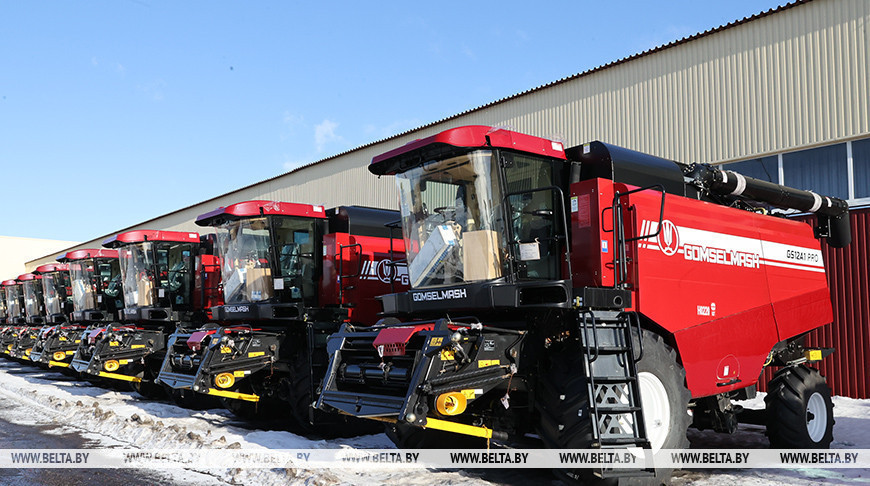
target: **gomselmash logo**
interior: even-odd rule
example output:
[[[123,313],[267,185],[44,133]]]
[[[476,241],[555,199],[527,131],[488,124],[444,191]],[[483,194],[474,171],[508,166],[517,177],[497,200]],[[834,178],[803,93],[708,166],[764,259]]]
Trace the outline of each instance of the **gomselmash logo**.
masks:
[[[664,220],[661,225],[659,233],[657,237],[657,241],[661,250],[665,255],[670,256],[676,254],[680,246],[679,232],[676,225],[669,220]]]
[[[660,225],[656,221],[643,220],[641,230],[643,234],[652,234],[660,229],[654,243],[650,238],[640,244],[641,248],[657,249],[667,256],[682,254],[685,260],[699,262],[756,269],[761,267],[761,241],[753,239],[685,227],[680,228],[670,220],[663,220]]]
[[[678,226],[670,220],[657,221],[643,220],[641,224],[640,235],[650,235],[658,233],[656,237],[649,237],[639,241],[638,246],[642,249],[661,251],[666,256],[681,255],[686,261],[754,269],[758,269],[763,265],[814,272],[824,272],[823,261],[820,250],[816,248],[808,248],[776,242],[683,226]]]
[[[459,299],[463,299],[467,297],[466,289],[450,289],[448,290],[418,292],[412,293],[413,301],[417,302],[424,301],[435,301]]]
[[[405,285],[409,285],[409,277],[407,264],[401,263],[395,263],[388,259],[377,261],[364,261],[361,273],[360,278],[366,280],[377,280],[383,283],[390,283],[391,281]]]

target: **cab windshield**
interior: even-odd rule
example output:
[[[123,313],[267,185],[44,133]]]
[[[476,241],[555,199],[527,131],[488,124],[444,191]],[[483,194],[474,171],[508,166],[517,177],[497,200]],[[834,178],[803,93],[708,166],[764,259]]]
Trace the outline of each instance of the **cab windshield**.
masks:
[[[1,299],[0,297],[0,323],[5,322],[6,316],[7,318],[5,293],[4,291]]]
[[[274,298],[277,292],[282,292],[292,299],[300,299],[314,296],[315,290],[314,221],[309,218],[298,218],[273,216],[271,229],[268,217],[242,219],[229,222],[217,227],[218,246],[222,264],[221,274],[225,303],[230,304],[265,301]],[[273,255],[272,248],[273,236],[276,247]],[[277,265],[270,264],[273,258],[277,258]],[[273,275],[273,267],[277,274]]]
[[[154,280],[152,256],[152,243],[148,242],[128,245],[118,250],[119,262],[123,285],[124,303],[127,308],[150,306],[153,300]]]
[[[23,311],[20,301],[21,297],[21,290],[19,284],[5,287],[6,293],[7,311],[9,317],[22,317]]]
[[[78,312],[96,309],[95,291],[93,282],[94,272],[93,260],[82,260],[70,264],[69,268],[72,286],[74,311]]]
[[[193,245],[185,243],[161,242],[142,242],[127,245],[119,249],[119,262],[123,285],[124,303],[126,308],[159,306],[164,307],[189,305],[191,297],[192,262]]]
[[[451,158],[430,162],[396,175],[411,287],[417,288],[459,284],[497,279],[508,276],[514,281],[560,279],[565,225],[560,223],[564,215],[560,164],[558,160],[508,152],[498,152],[498,164],[492,151],[480,150]],[[498,170],[503,165],[502,182]]]
[[[69,297],[67,293],[69,288],[69,272],[61,271],[44,274],[42,280],[46,310],[47,315],[59,314],[63,312],[64,303]]]
[[[25,281],[23,283],[25,302],[25,312],[27,317],[35,317],[41,315],[42,311],[42,289],[41,280],[34,279]]]
[[[104,260],[84,259],[69,263],[69,268],[73,294],[73,304],[75,312],[80,312],[98,309],[98,303],[102,301],[102,294],[112,299],[120,298],[122,291],[118,263],[116,259]]]
[[[506,253],[504,220],[501,206],[502,196],[491,151],[477,151],[445,160],[435,161],[396,175],[400,199],[400,206],[411,287],[418,288],[496,279],[503,276],[502,260]]]

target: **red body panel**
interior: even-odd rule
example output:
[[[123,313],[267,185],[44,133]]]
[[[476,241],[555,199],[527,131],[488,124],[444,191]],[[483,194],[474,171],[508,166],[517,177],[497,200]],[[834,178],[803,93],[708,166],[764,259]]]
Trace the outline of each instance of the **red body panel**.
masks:
[[[597,179],[571,184],[571,201],[572,255],[583,255],[572,260],[573,282],[576,287],[598,287],[614,285],[613,250],[613,233],[602,231],[602,229],[612,229],[612,215],[603,209],[611,207],[613,195],[613,185],[611,181]]]
[[[344,305],[348,307],[351,321],[374,325],[378,318],[377,314],[382,311],[380,303],[375,300],[376,296],[407,290],[409,286],[407,267],[403,265],[392,268],[390,258],[390,238],[351,235],[346,233],[331,233],[324,236],[323,274],[320,284],[319,301],[321,306],[336,305]],[[404,259],[404,243],[400,238],[391,240],[395,259]],[[346,276],[340,279],[339,269]]]
[[[196,256],[194,278],[193,307],[196,309],[204,309],[211,316],[210,312],[211,307],[222,305],[224,304],[223,295],[220,285],[221,281],[220,266],[220,259],[214,255],[203,254]]]
[[[629,244],[629,282],[633,291],[634,309],[672,334],[687,375],[687,384],[694,397],[708,396],[756,384],[769,352],[775,343],[831,322],[832,313],[819,243],[806,223],[768,216],[667,194],[661,231],[658,235]],[[627,237],[649,235],[658,231],[661,192],[644,191],[623,197],[626,214],[625,229]],[[576,224],[583,218],[571,209],[575,268],[595,269],[599,258],[608,257],[603,253],[580,253],[584,248],[588,251],[613,234],[602,231],[613,226],[608,211],[598,234]],[[610,206],[611,201],[597,196],[612,182],[599,180],[572,184],[572,197],[587,194],[593,205],[591,212],[603,213],[600,205]],[[596,282],[595,276],[578,275],[574,280],[589,285]],[[612,250],[607,259],[612,263]]]

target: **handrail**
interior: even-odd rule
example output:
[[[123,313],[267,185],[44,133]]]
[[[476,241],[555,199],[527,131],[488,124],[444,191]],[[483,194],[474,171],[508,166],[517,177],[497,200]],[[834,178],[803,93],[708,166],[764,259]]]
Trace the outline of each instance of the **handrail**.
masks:
[[[626,247],[626,243],[648,238],[656,237],[660,234],[664,214],[665,190],[661,183],[636,189],[623,192],[615,191],[611,207],[603,209],[601,213],[609,209],[613,212],[613,228],[604,232],[614,232],[615,236],[614,266],[615,278],[614,287],[627,288],[628,259]],[[651,189],[655,189],[661,193],[661,200],[658,225],[657,223],[655,232],[649,234],[626,238],[625,233],[623,209],[620,199],[626,196]]]

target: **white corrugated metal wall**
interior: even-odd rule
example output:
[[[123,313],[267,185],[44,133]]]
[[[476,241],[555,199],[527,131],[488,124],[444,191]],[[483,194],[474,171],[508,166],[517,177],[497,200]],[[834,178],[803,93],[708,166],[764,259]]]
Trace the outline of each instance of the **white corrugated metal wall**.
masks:
[[[197,230],[192,221],[199,214],[230,203],[252,199],[269,199],[323,204],[328,207],[345,204],[396,208],[396,194],[391,177],[376,179],[365,168],[374,155],[450,127],[471,124],[498,125],[541,136],[562,138],[568,146],[596,139],[683,162],[727,162],[858,138],[870,135],[870,107],[868,101],[870,66],[870,38],[865,30],[870,26],[870,0],[816,0],[796,5],[600,68],[451,118],[405,134],[342,154],[333,158],[137,225],[133,228]],[[99,246],[102,236],[79,247]],[[52,258],[29,261],[28,268]]]

